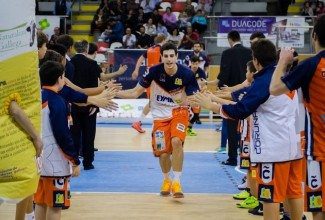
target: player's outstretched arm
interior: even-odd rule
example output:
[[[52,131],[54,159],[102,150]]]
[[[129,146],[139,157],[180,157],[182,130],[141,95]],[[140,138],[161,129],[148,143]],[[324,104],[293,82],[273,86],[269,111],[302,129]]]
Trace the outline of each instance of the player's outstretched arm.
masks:
[[[106,74],[102,72],[100,75],[101,82],[102,81],[106,81],[117,77],[123,75],[126,71],[128,67],[126,66],[128,65],[120,65],[119,69],[115,72],[110,73]]]
[[[143,87],[139,84],[137,84],[137,86],[132,89],[126,90],[122,90],[118,92],[117,91],[116,97],[126,99],[135,99],[139,97],[144,91],[145,93],[145,88]]]
[[[132,74],[132,78],[133,80],[137,79],[137,78],[139,74],[139,70],[141,65],[145,60],[144,56],[142,56],[144,55],[140,56],[137,62],[134,70]]]
[[[43,147],[42,141],[40,137],[35,128],[26,114],[23,110],[18,104],[17,102],[13,101],[10,102],[9,111],[10,114],[14,119],[27,133],[32,139],[36,152],[36,156],[39,157],[42,151]]]

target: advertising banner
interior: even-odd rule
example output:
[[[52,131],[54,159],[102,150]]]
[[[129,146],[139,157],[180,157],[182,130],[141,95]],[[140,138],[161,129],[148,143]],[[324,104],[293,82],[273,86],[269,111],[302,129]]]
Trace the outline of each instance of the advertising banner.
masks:
[[[40,131],[41,123],[41,109],[40,84],[38,70],[38,61],[36,31],[35,16],[35,0],[18,0],[12,1],[0,0],[0,11],[1,17],[6,19],[0,19],[0,202],[5,201],[17,202],[26,197],[36,192],[39,177],[37,172],[35,156],[36,153],[31,139],[13,119],[9,112],[10,102],[15,101],[19,106],[27,115],[37,130]]]
[[[274,43],[278,42],[278,47],[291,47],[300,48],[304,47],[304,32],[309,30],[301,27],[307,25],[304,17],[251,17],[247,17],[220,17],[218,20],[218,38],[217,45],[220,47],[229,47],[229,44],[227,40],[227,35],[231,30],[235,30],[240,33],[243,45],[250,48],[249,38],[252,33],[256,32],[260,32],[264,33],[266,37]]]
[[[37,15],[36,18],[36,23],[37,29],[41,29],[48,37],[50,40],[50,38],[54,33],[54,28],[56,27],[60,27],[60,16],[53,16],[41,15]]]

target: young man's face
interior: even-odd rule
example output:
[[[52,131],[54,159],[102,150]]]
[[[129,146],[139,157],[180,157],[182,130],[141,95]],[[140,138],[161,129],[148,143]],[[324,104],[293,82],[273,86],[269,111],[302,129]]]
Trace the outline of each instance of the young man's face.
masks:
[[[166,69],[170,69],[168,70],[175,68],[177,60],[177,54],[175,54],[175,51],[171,49],[172,50],[164,50],[161,58],[163,63],[164,63],[165,70]]]
[[[194,73],[197,72],[197,71],[199,67],[199,63],[200,64],[197,60],[197,62],[191,62],[191,69]]]
[[[199,44],[194,44],[193,49],[195,53],[199,53],[201,50],[201,45]]]
[[[44,58],[45,55],[47,50],[46,43],[44,43],[38,50],[38,57],[40,60]]]
[[[247,65],[246,70],[246,78],[249,83],[252,83],[253,79],[253,77],[254,73],[250,71],[249,67]]]

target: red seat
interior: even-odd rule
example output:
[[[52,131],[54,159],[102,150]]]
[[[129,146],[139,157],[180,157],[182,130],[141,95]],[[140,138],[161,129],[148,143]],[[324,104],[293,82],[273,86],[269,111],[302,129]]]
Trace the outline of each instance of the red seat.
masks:
[[[174,2],[172,5],[172,11],[179,12],[183,12],[185,7],[185,3],[183,2]]]
[[[97,52],[100,53],[106,52],[107,47],[108,48],[109,48],[109,44],[105,42],[97,42],[97,46],[98,48]],[[105,50],[103,50],[104,48]]]

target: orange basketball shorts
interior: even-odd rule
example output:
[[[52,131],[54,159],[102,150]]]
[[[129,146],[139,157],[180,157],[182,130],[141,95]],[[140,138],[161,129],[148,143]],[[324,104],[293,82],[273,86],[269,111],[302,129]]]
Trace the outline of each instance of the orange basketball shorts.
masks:
[[[170,119],[162,120],[155,120],[153,124],[152,137],[152,142],[153,154],[157,157],[164,153],[172,154],[172,149],[171,142],[172,138],[177,137],[184,143],[186,135],[186,130],[188,126],[189,122],[189,113],[188,108],[179,108],[173,109],[172,116]]]

